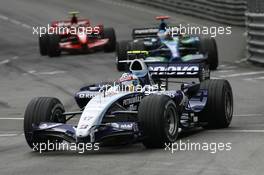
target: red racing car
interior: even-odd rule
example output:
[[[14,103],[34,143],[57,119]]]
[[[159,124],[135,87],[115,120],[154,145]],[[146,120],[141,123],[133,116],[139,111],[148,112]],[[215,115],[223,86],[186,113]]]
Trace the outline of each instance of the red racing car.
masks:
[[[65,51],[69,53],[87,53],[94,52],[99,50],[103,50],[106,52],[111,52],[115,51],[116,39],[115,32],[113,28],[104,28],[104,25],[91,26],[89,19],[78,19],[77,16],[78,12],[71,12],[70,14],[72,15],[71,20],[61,21],[53,21],[50,27],[49,24],[47,29],[45,29],[45,33],[39,36],[39,44],[40,54],[43,56],[47,55],[51,57],[55,57],[60,56],[62,51]]]

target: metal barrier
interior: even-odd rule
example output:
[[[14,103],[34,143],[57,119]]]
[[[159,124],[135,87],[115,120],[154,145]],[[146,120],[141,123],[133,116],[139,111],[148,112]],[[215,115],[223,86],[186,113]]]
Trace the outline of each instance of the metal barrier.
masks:
[[[245,13],[247,8],[247,4],[246,0],[131,0],[131,1],[145,4],[175,12],[206,19],[222,23],[234,25],[239,26],[245,26]]]
[[[264,13],[248,13],[250,12],[246,13],[247,20],[246,24],[247,30],[247,39],[248,47],[247,45],[248,55],[248,60],[251,61],[259,63],[264,64]]]
[[[255,13],[264,13],[264,1],[262,0],[247,0],[248,7],[248,11],[252,13],[254,12]]]

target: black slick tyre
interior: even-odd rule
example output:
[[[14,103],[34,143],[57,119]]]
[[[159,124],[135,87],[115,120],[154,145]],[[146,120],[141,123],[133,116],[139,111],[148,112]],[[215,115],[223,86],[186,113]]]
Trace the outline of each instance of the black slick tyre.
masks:
[[[39,36],[39,49],[40,55],[45,56],[48,54],[48,50],[49,36],[48,34],[43,34],[45,35]]]
[[[232,120],[233,114],[233,98],[232,89],[228,81],[226,80],[206,80],[201,83],[200,88],[201,89],[208,90],[208,97],[206,105],[202,112],[199,113],[199,120],[203,122],[208,123],[203,127],[209,129],[226,128],[229,126]]]
[[[138,115],[141,128],[144,136],[143,143],[146,148],[163,148],[167,144],[175,142],[178,136],[179,118],[174,101],[169,97],[165,95],[149,95],[142,100],[139,107]]]
[[[65,112],[64,107],[60,101],[58,99],[50,97],[38,97],[31,100],[26,109],[24,116],[24,134],[27,142],[30,147],[32,148],[36,145],[40,146],[39,143],[47,143],[48,141],[53,142],[54,142],[54,138],[42,135],[37,135],[37,137],[34,133],[34,127],[42,122],[47,122],[64,123],[66,122],[66,118],[62,114]]]
[[[104,51],[107,52],[114,52],[116,48],[116,37],[115,32],[113,28],[105,28],[104,31],[104,38],[105,38],[109,39],[108,43],[104,46]]]
[[[61,51],[59,43],[60,43],[60,36],[55,34],[51,34],[53,35],[49,35],[48,50],[48,56],[51,57],[57,57],[61,55]]]
[[[219,62],[218,55],[217,45],[215,39],[213,38],[201,38],[200,41],[200,52],[204,53],[202,54],[207,54],[208,58],[207,57],[207,61],[209,65],[210,70],[216,70],[218,66]]]

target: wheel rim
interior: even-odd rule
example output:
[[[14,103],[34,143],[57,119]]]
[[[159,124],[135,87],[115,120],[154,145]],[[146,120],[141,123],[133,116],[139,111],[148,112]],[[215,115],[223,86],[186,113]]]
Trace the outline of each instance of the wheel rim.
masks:
[[[231,93],[229,91],[225,93],[225,113],[227,121],[230,122],[230,121],[232,117],[233,109]]]
[[[166,132],[170,138],[174,136],[177,132],[178,127],[177,116],[175,109],[174,110],[173,106],[170,105],[167,109],[167,111],[165,115],[166,128]]]
[[[65,123],[65,119],[62,114],[63,113],[62,109],[58,108],[54,110],[51,117],[51,121],[57,122],[60,123]]]

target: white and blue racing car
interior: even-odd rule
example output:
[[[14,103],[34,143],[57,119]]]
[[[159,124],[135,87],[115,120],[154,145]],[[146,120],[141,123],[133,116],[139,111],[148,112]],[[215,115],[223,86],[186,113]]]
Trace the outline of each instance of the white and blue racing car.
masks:
[[[24,132],[27,143],[32,148],[39,143],[56,142],[60,142],[65,141],[71,143],[98,143],[102,146],[108,146],[142,142],[146,148],[161,148],[166,144],[175,142],[180,132],[188,130],[195,127],[214,128],[225,128],[229,126],[231,122],[233,114],[233,98],[231,86],[227,80],[206,80],[198,84],[188,83],[181,83],[179,89],[169,89],[168,83],[179,83],[169,80],[175,75],[182,72],[176,69],[168,71],[164,70],[162,73],[155,68],[155,63],[147,64],[143,60],[135,59],[130,64],[129,72],[122,75],[120,79],[114,82],[100,83],[83,87],[80,91],[76,93],[75,98],[80,110],[76,112],[65,112],[64,106],[57,98],[49,97],[37,97],[31,100],[26,109],[24,117]],[[77,124],[69,124],[68,122],[71,118],[81,116]],[[149,71],[147,66],[151,66],[152,71]],[[189,73],[195,73],[194,68]]]

